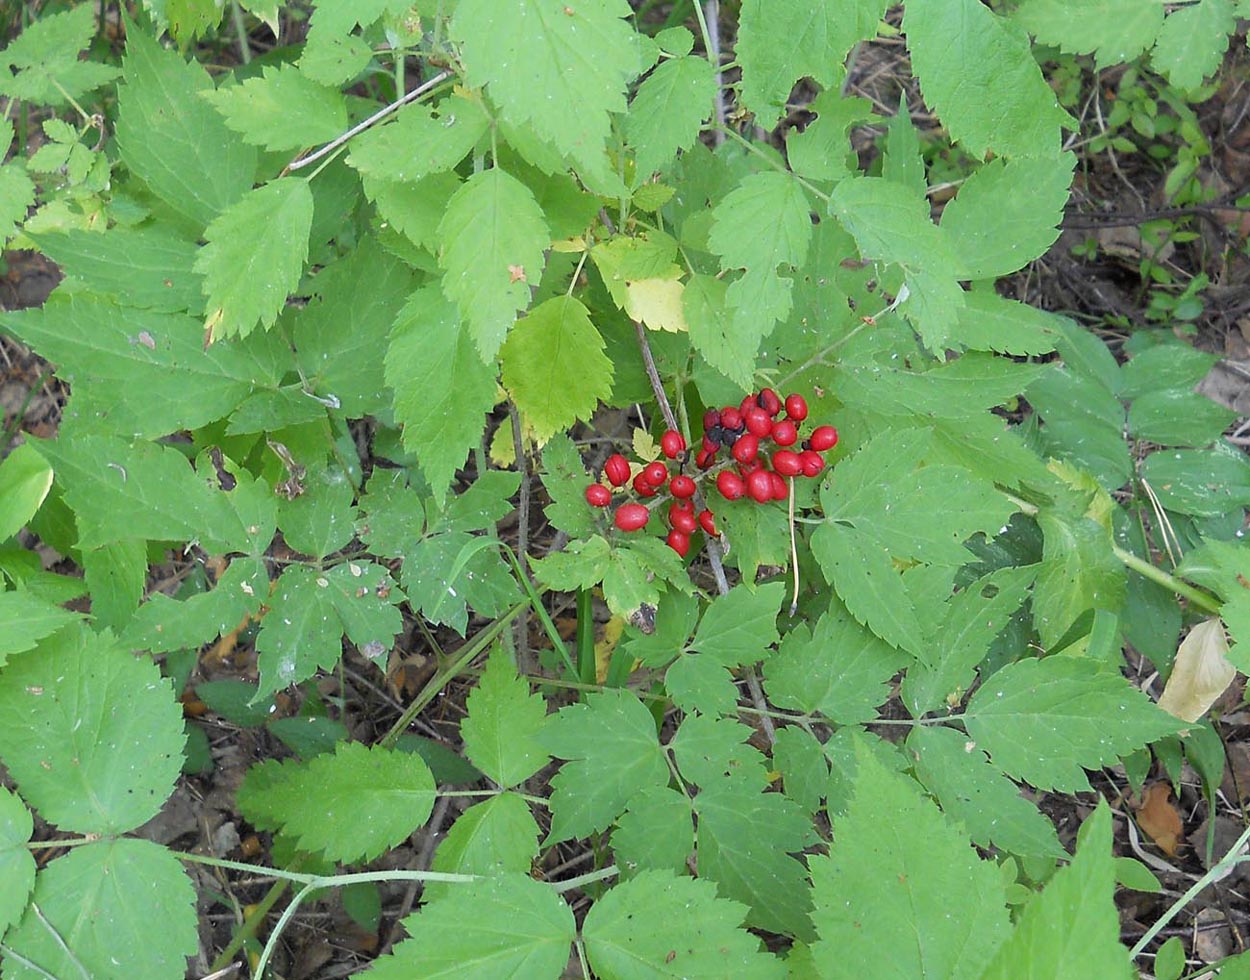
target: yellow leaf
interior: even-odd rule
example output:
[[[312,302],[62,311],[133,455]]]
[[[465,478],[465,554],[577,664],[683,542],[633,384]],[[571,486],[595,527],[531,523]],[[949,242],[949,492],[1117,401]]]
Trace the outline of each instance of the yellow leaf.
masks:
[[[650,278],[627,283],[627,312],[630,317],[643,323],[650,329],[671,332],[687,332],[688,326],[684,317],[683,307],[684,283],[673,279]]]
[[[657,443],[646,429],[638,428],[633,431],[632,446],[634,454],[638,459],[645,461],[651,461],[658,458],[660,451]],[[639,467],[631,464],[631,477],[636,474]]]
[[[614,614],[605,625],[602,639],[595,644],[596,675],[599,683],[606,682],[608,669],[614,652],[621,636],[625,625],[622,617]]]
[[[1232,681],[1236,671],[1227,658],[1228,644],[1223,623],[1217,616],[1196,625],[1180,644],[1171,674],[1158,703],[1160,708],[1185,721],[1194,722],[1201,718]]]

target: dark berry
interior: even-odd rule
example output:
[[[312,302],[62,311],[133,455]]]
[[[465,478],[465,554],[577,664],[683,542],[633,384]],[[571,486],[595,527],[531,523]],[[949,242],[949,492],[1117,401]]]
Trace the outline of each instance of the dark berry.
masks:
[[[714,428],[720,425],[721,421],[719,411],[713,408],[706,411],[703,417],[703,427],[705,431],[709,431]]]
[[[812,450],[819,452],[826,451],[836,446],[838,442],[838,434],[836,428],[827,424],[816,428],[812,433],[808,441]]]
[[[808,407],[806,402],[802,395],[795,393],[791,393],[785,400],[785,406],[787,417],[796,422],[800,422],[807,418],[808,412]]]
[[[620,506],[615,513],[614,520],[616,527],[623,531],[634,531],[645,527],[649,519],[650,513],[644,505],[636,503],[627,503]]]
[[[725,470],[718,474],[716,480],[717,489],[724,498],[730,501],[740,499],[746,491],[746,485],[741,477],[731,471]]]
[[[618,487],[624,486],[629,481],[630,473],[630,466],[624,455],[614,454],[608,458],[604,465],[604,475],[611,484]]]
[[[797,430],[793,421],[785,419],[774,423],[772,430],[772,439],[779,446],[787,447],[794,444],[797,439]]]
[[[585,497],[588,503],[594,507],[606,507],[611,503],[612,494],[608,487],[598,483],[588,485],[585,491]]]
[[[669,459],[673,459],[686,448],[686,442],[683,436],[678,432],[674,430],[667,430],[663,435],[660,442],[661,449],[664,455]]]
[[[696,490],[696,486],[693,479],[684,475],[673,476],[670,485],[670,491],[674,497],[681,499],[687,499],[693,496]]]

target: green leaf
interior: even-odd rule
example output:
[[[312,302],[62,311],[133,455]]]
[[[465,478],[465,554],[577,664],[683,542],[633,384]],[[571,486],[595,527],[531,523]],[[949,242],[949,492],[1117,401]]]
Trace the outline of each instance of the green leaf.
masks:
[[[716,500],[715,522],[719,533],[730,545],[727,559],[739,569],[744,580],[754,581],[761,565],[787,566],[790,561],[789,532],[786,506],[779,502],[768,505],[761,505],[747,498],[732,502],[720,500]]]
[[[1042,43],[1057,46],[1066,53],[1079,54],[1093,53],[1099,68],[1132,61],[1151,47],[1164,21],[1164,10],[1161,5],[1140,3],[1135,0],[1024,0],[1012,15]]]
[[[1087,977],[1128,978],[1135,974],[1126,950],[1119,942],[1120,924],[1113,898],[1115,890],[1115,867],[1111,854],[1112,836],[1110,812],[1103,802],[1082,829],[1083,838],[1071,863],[1056,873],[1042,892],[1025,907],[1015,927],[982,976],[984,980],[1003,980],[1034,976],[1070,980]]]
[[[876,719],[876,707],[888,700],[890,680],[909,659],[859,624],[835,601],[812,629],[802,622],[789,631],[774,656],[765,666],[766,689],[770,700],[779,706],[805,713],[819,713],[839,724],[856,724]]]
[[[170,541],[200,540],[201,545],[214,551],[246,550],[247,532],[225,492],[215,490],[195,473],[184,456],[173,447],[100,436],[77,435],[67,439],[63,429],[61,440],[38,443],[39,452],[52,462],[58,483],[63,487],[65,500],[74,511],[80,528],[79,548],[92,549],[112,542],[136,538]]]
[[[659,745],[654,718],[634,693],[619,688],[587,695],[585,702],[560,709],[541,737],[548,752],[567,761],[552,780],[550,842],[579,837],[604,829],[623,811],[633,795],[646,789],[666,786],[670,777],[663,750]]]
[[[955,339],[966,348],[1023,356],[1046,354],[1054,349],[1057,331],[1055,315],[1003,297],[991,290],[966,292],[964,296],[965,305],[958,315]]]
[[[463,636],[467,625],[469,605],[481,616],[497,616],[517,597],[518,589],[510,568],[498,554],[498,543],[492,536],[476,536],[461,532],[432,535],[407,552],[402,578],[414,608],[419,607],[423,616],[432,623],[444,623]]]
[[[1151,54],[1151,66],[1166,76],[1171,84],[1182,90],[1192,90],[1200,87],[1205,78],[1219,68],[1228,45],[1229,37],[1236,27],[1236,13],[1230,0],[1201,0],[1195,4],[1174,10],[1163,23]]]
[[[432,774],[420,755],[347,741],[338,745],[334,753],[318,755],[306,763],[288,762],[268,771],[263,779],[246,782],[239,792],[238,806],[251,822],[267,829],[281,828],[295,837],[301,850],[318,853],[333,861],[351,862],[371,860],[399,843],[425,822],[432,811],[436,790]],[[316,807],[307,803],[316,798]]]
[[[611,612],[616,615],[627,616],[644,604],[655,605],[660,601],[660,582],[667,582],[671,588],[688,591],[692,589],[689,577],[680,558],[659,537],[635,537],[630,541],[611,550],[603,576],[604,597]]]
[[[1055,94],[1043,78],[1024,31],[975,0],[915,0],[906,10],[903,27],[911,54],[913,70],[920,82],[926,103],[937,112],[952,138],[979,159],[991,151],[1007,157],[1055,156],[1059,145],[1059,127],[1071,120],[1059,106]]]
[[[352,504],[355,492],[348,474],[338,467],[318,465],[309,470],[303,481],[303,492],[294,498],[279,500],[278,521],[286,544],[294,551],[310,555],[318,561],[346,546],[353,536],[356,512]]]
[[[550,236],[543,213],[530,191],[523,183],[496,167],[470,177],[451,198],[438,229],[440,267],[444,270],[442,287],[447,297],[457,303],[484,363],[493,362],[518,311],[529,307],[532,285],[539,283],[544,264],[544,250],[550,245]]]
[[[590,967],[604,980],[628,980],[645,975],[674,977],[729,976],[736,978],[783,978],[786,974],[784,965],[761,947],[757,939],[740,927],[746,910],[741,904],[718,897],[716,887],[711,883],[659,870],[648,870],[613,888],[593,905],[583,924],[583,938]]]
[[[0,668],[4,665],[8,656],[28,650],[41,640],[55,633],[70,623],[80,618],[80,614],[68,611],[30,592],[21,590],[0,593],[0,622],[5,623],[5,630],[0,639]]]
[[[812,842],[811,819],[797,803],[777,793],[759,792],[752,783],[739,779],[725,779],[713,786],[704,788],[694,801],[698,819],[698,876],[716,882],[720,895],[749,906],[747,925],[808,940],[813,937],[810,921],[811,893],[806,884],[806,867],[793,856]]]
[[[319,24],[317,16],[323,4],[314,13],[303,51],[299,59],[300,71],[319,84],[336,87],[353,79],[367,67],[373,58],[373,51],[370,45],[357,35],[337,32],[332,28]]]
[[[698,138],[702,125],[711,116],[716,89],[715,71],[705,57],[683,56],[664,61],[641,83],[630,105],[624,124],[626,138],[635,149],[636,184],[648,180],[654,172],[666,169],[678,151],[689,149]]]
[[[737,702],[738,693],[729,670],[713,656],[684,654],[669,666],[664,676],[664,687],[675,705],[688,712],[696,711],[711,715],[733,713]]]
[[[1213,517],[1250,505],[1250,464],[1244,454],[1221,441],[1211,450],[1177,450],[1149,454],[1141,466],[1140,479],[1150,484],[1165,509],[1200,517]]]
[[[871,961],[878,976],[954,978],[977,977],[1009,930],[1001,877],[994,863],[981,861],[961,831],[949,823],[909,778],[890,773],[863,744],[858,744],[854,795],[845,817],[834,820],[834,839],[829,855],[810,858],[815,906],[813,918],[820,939],[811,950],[823,978],[859,977],[861,964]]]
[[[1117,758],[1177,730],[1182,723],[1161,711],[1117,672],[1108,672],[1089,661],[1073,657],[1054,656],[1011,663],[988,678],[969,703],[964,716],[968,733],[1002,771],[1039,789],[1066,792],[1087,791],[1089,783],[1081,769],[1113,764]]]
[[[207,309],[206,329],[210,341],[233,336],[247,336],[259,323],[265,330],[272,326],[290,294],[296,290],[308,251],[309,233],[313,217],[313,197],[306,179],[285,176],[251,191],[213,220],[203,235],[207,241],[196,260],[195,270],[203,275]]]
[[[518,796],[506,792],[471,807],[458,817],[436,850],[431,869],[438,872],[495,876],[508,872],[526,873],[538,855],[540,830],[525,801]],[[424,890],[425,901],[435,901],[448,896],[462,886],[446,883],[428,882]]]
[[[817,113],[817,118],[807,123],[803,130],[791,129],[786,136],[786,156],[793,172],[812,180],[835,181],[852,175],[851,165],[847,162],[852,150],[848,131],[853,125],[872,118],[872,103],[865,99],[844,97],[836,87],[821,93],[808,105],[808,111]]]
[[[604,149],[611,127],[611,114],[626,111],[625,87],[641,68],[636,33],[625,20],[632,12],[625,0],[592,0],[574,8],[531,0],[509,7],[505,23],[500,24],[500,10],[494,0],[459,0],[450,27],[451,37],[458,42],[467,80],[474,87],[485,87],[489,99],[499,107],[502,117],[514,126],[528,129],[559,152],[592,171],[603,166]]]
[[[7,929],[20,919],[36,879],[36,865],[28,845],[33,833],[33,817],[21,799],[6,789],[0,787],[0,880],[6,881],[6,889],[0,896],[0,936],[4,935]]]
[[[685,794],[668,787],[645,789],[634,795],[629,804],[629,809],[620,817],[611,837],[613,852],[619,867],[627,870],[650,869],[684,872],[687,861],[694,849],[694,833],[691,802]]]
[[[887,125],[886,137],[883,155],[882,175],[885,179],[902,185],[915,192],[927,193],[927,180],[920,142],[908,108],[907,96],[904,92],[900,97],[898,109]]]
[[[969,744],[967,737],[953,729],[918,725],[907,738],[908,751],[914,756],[917,778],[937,799],[947,816],[961,822],[976,845],[987,848],[993,846],[1016,855],[1063,858],[1067,856],[1050,821],[1031,803],[1022,797],[1018,788],[990,763],[982,750]]]
[[[261,73],[236,84],[201,93],[203,97],[221,114],[229,128],[242,136],[246,142],[271,151],[294,150],[332,140],[348,127],[348,118],[344,97],[334,89],[317,84],[294,65],[290,63],[262,68]]]
[[[64,106],[116,77],[118,70],[97,60],[79,60],[79,53],[90,45],[97,30],[96,11],[88,6],[52,13],[43,12],[6,46],[0,59],[0,93],[16,100],[48,106]]]
[[[775,5],[763,0],[745,0],[742,6],[736,54],[742,66],[741,98],[763,127],[772,127],[785,111],[785,105],[796,82],[803,77],[810,77],[826,89],[836,88],[844,76],[843,62],[856,42],[874,36],[888,4],[883,0],[843,0],[813,5]]]
[[[496,384],[493,370],[482,361],[453,304],[432,286],[414,293],[397,317],[385,356],[385,383],[395,391],[395,417],[404,424],[403,438],[405,447],[416,454],[437,501],[442,501],[458,467],[462,466],[470,449],[480,444],[486,416],[496,401]]]
[[[196,899],[194,887],[174,855],[166,848],[142,839],[112,839],[78,847],[51,861],[38,875],[32,899],[21,922],[4,936],[6,947],[55,977],[179,977],[185,974],[187,958],[197,950]],[[5,974],[27,977],[39,975],[20,968],[15,958],[6,956]]]
[[[768,784],[764,758],[758,750],[747,744],[753,730],[733,718],[720,718],[691,714],[685,717],[668,747],[686,783],[706,788],[730,779],[741,781],[760,790]]]
[[[36,187],[27,175],[26,170],[16,163],[0,166],[0,243],[6,243],[14,234],[19,223],[24,222],[29,209],[36,201]]]
[[[1046,453],[1086,469],[1108,490],[1115,490],[1128,480],[1132,471],[1132,463],[1123,435],[1125,412],[1117,397],[1098,380],[1086,373],[1054,365],[1028,387],[1025,393],[1031,405],[1046,420],[1043,432]]]
[[[813,734],[797,726],[788,726],[777,730],[773,750],[773,766],[783,777],[785,795],[802,806],[810,813],[816,812],[827,790],[830,774],[830,768],[821,744]]]
[[[683,313],[688,326],[691,344],[711,366],[733,382],[740,389],[746,392],[752,385],[754,367],[763,330],[757,326],[753,329],[737,321],[727,304],[727,284],[722,280],[706,275],[696,274],[691,276],[683,293]]]
[[[499,353],[502,367],[502,380],[536,439],[541,442],[558,432],[592,416],[600,400],[607,400],[612,390],[613,364],[604,353],[604,340],[590,320],[587,308],[572,296],[562,295],[546,301],[534,309],[515,326]]]
[[[595,524],[584,495],[585,488],[592,480],[573,441],[564,433],[558,433],[549,440],[542,450],[542,483],[551,502],[543,509],[545,514],[554,527],[574,538],[587,538],[594,532]]]
[[[12,537],[37,513],[53,483],[53,470],[41,455],[30,444],[21,444],[0,462],[0,541]]]
[[[1219,357],[1178,342],[1159,343],[1133,356],[1120,372],[1122,385],[1118,393],[1124,398],[1135,399],[1157,390],[1170,388],[1191,389],[1203,379]]]
[[[0,755],[27,800],[48,820],[65,832],[115,834],[135,828],[156,814],[171,792],[181,769],[184,738],[181,711],[168,682],[150,660],[138,659],[111,640],[80,628],[44,641],[37,650],[12,657],[0,675]]]
[[[427,106],[415,102],[404,107],[387,124],[370,129],[354,140],[348,162],[362,173],[393,182],[414,182],[429,175],[451,170],[468,154],[487,131],[491,122],[479,101],[456,95],[439,103],[436,114]]]
[[[196,233],[245,196],[252,186],[257,164],[257,151],[240,140],[198,95],[214,87],[206,71],[197,63],[188,63],[175,49],[165,49],[142,29],[127,32],[127,49],[123,66],[125,83],[118,90],[118,117],[116,133],[121,161],[152,193],[187,221],[189,230]]]
[[[784,582],[772,582],[754,588],[744,583],[736,586],[726,595],[718,597],[709,605],[690,644],[690,648],[712,658],[727,667],[753,664],[766,657],[769,647],[777,641],[776,617],[786,589]]]
[[[941,230],[948,236],[958,264],[959,279],[989,279],[1010,274],[1045,253],[1058,237],[1076,156],[1067,152],[1056,159],[994,159],[974,172],[963,184],[954,200],[943,208]]]
[[[85,580],[92,598],[92,620],[97,630],[107,628],[119,633],[127,625],[143,597],[148,569],[146,542],[141,539],[125,539],[102,546],[98,549],[81,551],[80,558]]]
[[[1143,394],[1131,403],[1128,414],[1128,425],[1131,436],[1166,446],[1205,446],[1217,440],[1233,420],[1237,417],[1237,413],[1194,391],[1172,388],[1164,388]]]
[[[548,762],[549,757],[539,743],[547,718],[543,697],[530,692],[528,683],[519,677],[509,655],[500,646],[492,654],[478,683],[466,701],[467,716],[460,724],[465,753],[480,770],[502,787],[517,786]]]
[[[534,980],[558,980],[567,964],[577,929],[571,910],[553,889],[522,874],[508,874],[486,880],[457,886],[445,896],[402,921],[409,938],[397,945],[391,955],[378,958],[368,973],[370,980],[409,980],[417,976],[431,980],[460,977],[466,980],[497,980],[501,977],[523,977]]]

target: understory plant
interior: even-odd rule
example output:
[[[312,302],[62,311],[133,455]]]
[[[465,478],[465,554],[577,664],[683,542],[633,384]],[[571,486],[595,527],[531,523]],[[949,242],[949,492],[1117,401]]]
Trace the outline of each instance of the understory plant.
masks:
[[[1224,757],[1201,695],[1165,711],[1123,675],[1126,644],[1171,676],[1182,631],[1208,619],[1221,669],[1250,671],[1240,643],[1250,629],[1249,562],[1241,539],[1250,463],[1221,437],[1234,416],[1192,391],[1214,360],[1166,334],[1144,336],[1124,364],[1075,320],[1007,298],[994,285],[1044,254],[1057,237],[1077,159],[1066,147],[1074,126],[1039,67],[1032,40],[1107,65],[1144,57],[1181,90],[1215,72],[1235,25],[1231,0],[1203,0],[1166,14],[1163,4],[907,0],[899,20],[883,0],[741,5],[737,24],[696,3],[687,24],[656,25],[621,0],[328,0],[305,12],[259,1],[227,5],[244,56],[229,70],[215,2],[144,3],[103,25],[96,4],[45,10],[2,53],[0,144],[18,146],[0,170],[0,235],[57,263],[65,276],[42,308],[0,313],[0,329],[50,362],[70,392],[55,438],[26,437],[0,464],[0,753],[13,789],[0,789],[0,952],[7,978],[183,976],[215,874],[278,878],[213,968],[250,949],[252,975],[265,975],[292,922],[321,892],[420,882],[404,939],[364,970],[367,977],[905,977],[1130,976],[1154,933],[1130,950],[1120,942],[1115,887],[1160,888],[1142,864],[1112,857],[1113,813],[1091,801],[1076,850],[1034,802],[1043,794],[1088,794],[1120,761],[1139,784],[1154,751],[1171,774],[1190,760],[1213,800]],[[268,864],[173,850],[134,832],[161,810],[183,772],[213,770],[207,738],[179,707],[199,650],[226,637],[254,652],[255,682],[199,684],[194,697],[239,726],[266,727],[293,752],[252,765],[236,795],[240,817],[270,841]],[[375,741],[350,740],[313,685],[348,657],[384,685],[418,623],[435,671]],[[842,93],[848,65],[900,31],[924,102],[880,104]],[[408,729],[453,684],[471,683],[453,753]],[[934,221],[924,147],[944,138],[973,164]],[[428,867],[395,868],[385,857],[435,817],[443,836]],[[309,725],[284,727],[269,706],[298,687]],[[853,153],[852,131],[878,131],[880,155]],[[280,43],[253,57],[247,31],[274,31]],[[805,126],[793,125],[791,96],[806,78]],[[572,641],[553,619],[556,605],[576,610]]]

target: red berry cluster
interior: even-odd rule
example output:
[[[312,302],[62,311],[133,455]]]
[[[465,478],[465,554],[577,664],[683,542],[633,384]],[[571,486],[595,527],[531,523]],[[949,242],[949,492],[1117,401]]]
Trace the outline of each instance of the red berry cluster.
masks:
[[[824,466],[823,453],[837,445],[838,431],[828,424],[815,427],[797,449],[800,425],[807,419],[808,407],[804,398],[797,393],[787,396],[784,403],[772,389],[766,388],[735,406],[709,409],[704,416],[702,445],[693,458],[697,471],[713,468],[722,449],[727,450],[735,465],[720,469],[714,481],[719,492],[727,501],[747,497],[759,503],[784,499],[788,492],[786,477],[819,475]],[[708,535],[717,536],[713,513],[709,509],[695,510],[696,481],[683,471],[690,457],[683,435],[668,429],[659,442],[664,457],[677,463],[677,473],[671,473],[669,464],[660,459],[646,464],[631,480],[631,467],[624,455],[614,454],[604,463],[603,479],[614,488],[623,489],[629,483],[639,498],[654,498],[667,487],[672,499],[667,514],[670,530],[665,541],[683,558],[690,552],[691,536],[701,528]],[[651,512],[645,504],[633,500],[619,505],[614,514],[614,526],[627,533],[647,526]],[[603,483],[592,483],[585,490],[586,501],[595,507],[609,507],[613,501],[613,490]],[[769,454],[768,443],[776,447]]]

